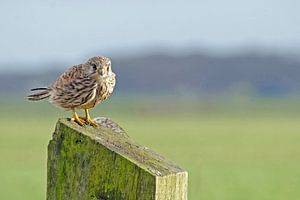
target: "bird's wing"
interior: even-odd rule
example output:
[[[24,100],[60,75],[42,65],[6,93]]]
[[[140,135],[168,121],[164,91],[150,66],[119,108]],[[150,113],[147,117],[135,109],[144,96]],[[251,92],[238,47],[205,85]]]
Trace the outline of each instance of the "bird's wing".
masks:
[[[52,101],[56,104],[64,108],[75,108],[88,102],[94,95],[94,91],[97,86],[96,80],[92,77],[88,76],[85,72],[85,68],[84,63],[73,67],[64,72],[54,83],[52,86],[53,90],[55,93],[52,98]]]
[[[58,78],[53,84],[53,87],[58,87],[67,85],[71,84],[77,79],[84,76],[85,75],[84,71],[84,67],[86,67],[82,64],[71,67],[71,68],[68,69],[60,76]]]

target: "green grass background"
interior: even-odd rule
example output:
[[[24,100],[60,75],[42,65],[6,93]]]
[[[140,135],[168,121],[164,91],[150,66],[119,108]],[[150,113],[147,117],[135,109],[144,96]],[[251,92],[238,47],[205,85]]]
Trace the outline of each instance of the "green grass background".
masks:
[[[300,199],[300,113],[297,99],[246,99],[242,98],[234,99],[224,99],[219,103],[212,100],[191,100],[187,102],[183,99],[174,101],[167,98],[152,99],[138,98],[134,102],[130,102],[130,98],[123,98],[113,97],[117,99],[99,106],[90,113],[94,116],[108,116],[121,125],[127,131],[130,136],[140,143],[160,153],[186,169],[189,173],[189,200],[215,200],[226,199],[231,200],[252,199],[273,200]],[[1,127],[0,142],[0,199],[7,200],[26,200],[45,199],[46,189],[46,148],[58,118],[70,116],[68,112],[61,111],[46,103],[31,103],[6,97],[0,100],[0,123]]]

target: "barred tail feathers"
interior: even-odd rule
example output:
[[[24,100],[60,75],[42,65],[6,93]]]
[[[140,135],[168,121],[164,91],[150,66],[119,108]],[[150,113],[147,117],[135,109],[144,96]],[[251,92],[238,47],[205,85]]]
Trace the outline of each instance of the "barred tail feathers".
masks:
[[[50,91],[52,91],[48,88],[34,88],[30,90],[32,91],[36,91],[36,92],[28,96],[27,97],[28,100],[33,101],[37,101],[45,99],[49,97],[50,97]]]

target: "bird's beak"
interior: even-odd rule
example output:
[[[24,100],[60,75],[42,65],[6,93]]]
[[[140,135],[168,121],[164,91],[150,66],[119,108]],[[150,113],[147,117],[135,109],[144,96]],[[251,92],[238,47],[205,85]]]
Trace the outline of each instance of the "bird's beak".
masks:
[[[98,70],[98,73],[102,76],[103,75],[103,71],[100,67]]]

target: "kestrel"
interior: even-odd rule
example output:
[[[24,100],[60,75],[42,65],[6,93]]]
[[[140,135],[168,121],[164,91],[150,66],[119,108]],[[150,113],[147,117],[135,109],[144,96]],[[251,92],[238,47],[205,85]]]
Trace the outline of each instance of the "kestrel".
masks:
[[[49,98],[49,102],[56,106],[64,109],[73,111],[73,115],[72,119],[80,125],[83,126],[86,124],[97,126],[96,122],[90,118],[88,110],[89,109],[94,107],[108,98],[113,92],[116,82],[116,76],[114,72],[112,72],[110,59],[104,56],[92,57],[85,63],[74,66],[66,70],[53,84],[48,87],[30,89],[35,92],[28,96],[28,100],[36,101]],[[79,117],[76,112],[76,109],[85,109],[85,117]]]

